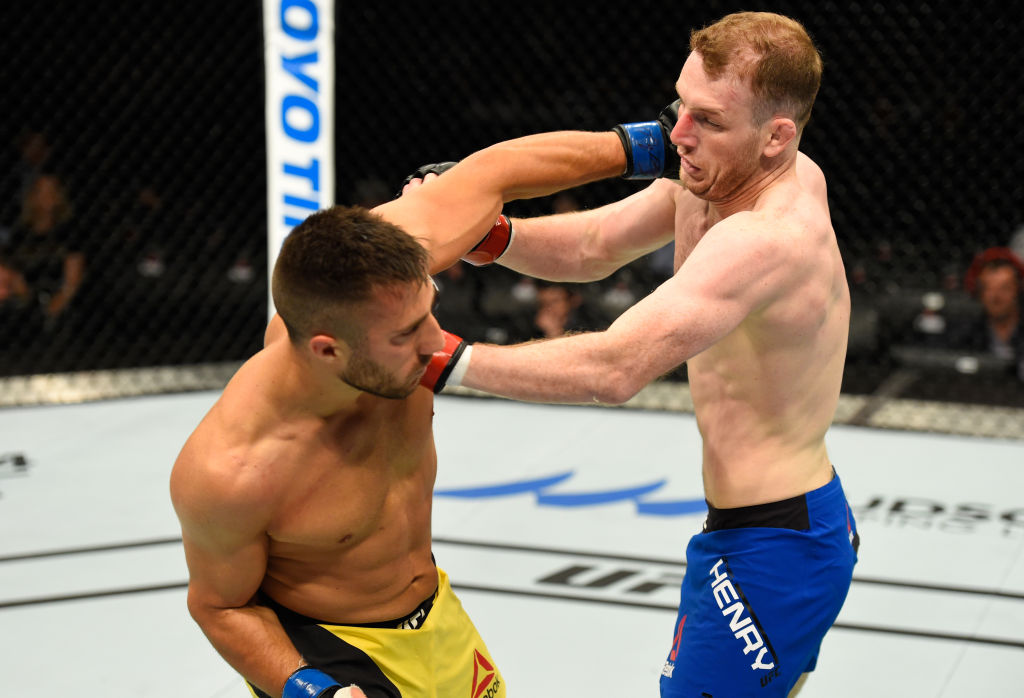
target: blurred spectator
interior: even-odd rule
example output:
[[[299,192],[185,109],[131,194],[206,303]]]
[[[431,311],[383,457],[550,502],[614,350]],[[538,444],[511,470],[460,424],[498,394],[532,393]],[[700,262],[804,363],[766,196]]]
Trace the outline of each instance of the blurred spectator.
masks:
[[[525,341],[534,337],[532,321],[536,307],[537,283],[534,279],[500,267],[494,266],[487,268],[482,276],[482,286],[479,306],[489,326],[486,341],[497,344],[505,344]]]
[[[4,364],[10,364],[14,354],[24,353],[24,349],[31,341],[38,328],[33,320],[37,318],[30,290],[22,274],[15,269],[5,260],[0,257],[0,338],[0,357]]]
[[[2,184],[0,190],[0,248],[8,245],[13,226],[19,217],[25,199],[34,181],[43,171],[50,159],[52,150],[45,135],[39,131],[26,129],[22,131],[12,143],[16,155],[11,164],[11,177],[0,177]]]
[[[537,279],[523,275],[518,275],[518,278],[512,287],[510,293],[511,299],[521,307],[532,306],[536,305],[537,293]]]
[[[154,185],[146,184],[140,187],[130,209],[125,216],[126,229],[123,234],[124,249],[120,253],[126,256],[125,262],[133,262],[138,274],[144,277],[153,278],[162,276],[167,268],[169,251],[174,245],[161,220],[165,217],[163,198]]]
[[[354,204],[366,208],[373,208],[386,202],[393,198],[395,194],[384,181],[376,177],[368,177],[356,181],[354,188]]]
[[[5,260],[0,259],[0,308],[7,309],[17,307],[22,307],[28,304],[31,298],[31,292],[22,274]]]
[[[631,268],[627,267],[620,270],[610,279],[602,283],[603,288],[599,302],[600,308],[605,318],[605,323],[610,324],[620,315],[638,301],[643,295],[637,287]]]
[[[550,284],[540,283],[536,293],[536,309],[533,319],[533,338],[553,338],[562,336],[569,332],[587,329],[578,314],[581,303],[581,295],[563,284]]]
[[[470,342],[493,341],[488,332],[489,324],[481,308],[481,299],[483,292],[483,286],[477,270],[466,263],[459,261],[439,274],[435,278],[439,291],[435,315],[443,328],[461,337]]]
[[[64,313],[80,287],[85,274],[85,260],[72,224],[72,208],[63,184],[54,173],[42,173],[34,179],[24,198],[21,217],[11,231],[10,237],[0,254],[6,260],[10,269],[20,275],[28,290],[36,299],[51,323]]]
[[[647,258],[647,269],[650,275],[650,282],[653,288],[672,277],[675,271],[674,265],[675,249],[674,241],[650,253]]]
[[[1009,248],[995,247],[987,250],[976,257],[968,271],[965,281],[966,289],[976,296],[981,305],[982,313],[970,331],[960,343],[965,348],[992,355],[1015,363],[1020,377],[1024,380],[1024,329],[1021,325],[1021,296],[1024,285],[1024,264]]]
[[[566,190],[554,195],[551,205],[553,214],[561,214],[581,210],[582,206],[574,193],[570,190]]]
[[[29,130],[22,133],[17,142],[20,158],[17,168],[17,175],[20,187],[20,197],[23,201],[37,178],[45,173],[51,159],[52,149],[46,134],[40,131]]]

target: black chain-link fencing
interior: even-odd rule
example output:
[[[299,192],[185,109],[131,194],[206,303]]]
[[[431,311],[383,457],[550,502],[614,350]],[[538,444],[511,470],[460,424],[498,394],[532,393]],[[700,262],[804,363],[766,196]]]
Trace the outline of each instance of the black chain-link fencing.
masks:
[[[991,350],[980,301],[963,287],[974,256],[991,247],[1007,247],[1024,218],[1024,60],[1012,9],[1003,3],[619,2],[479,2],[391,3],[338,1],[336,9],[336,133],[338,202],[371,205],[391,197],[402,177],[423,163],[460,158],[497,140],[553,129],[606,129],[618,122],[648,120],[674,98],[673,84],[687,53],[688,31],[738,9],[771,9],[802,20],[822,50],[826,65],[824,82],[802,146],[829,177],[831,210],[855,298],[845,392],[1024,407],[1024,373],[1017,375],[1022,331]],[[262,10],[259,1],[136,3],[13,0],[0,6],[0,59],[5,108],[0,113],[0,373],[7,375],[240,361],[259,348],[266,319],[266,228]],[[460,268],[440,278],[448,287],[442,321],[470,338],[512,342],[547,331],[536,310],[569,301],[574,329],[600,328],[671,273],[669,253],[641,260],[601,283],[546,289],[499,268]],[[643,186],[617,179],[570,191],[568,195],[509,205],[507,212],[520,216],[601,205]]]
[[[258,3],[146,3],[13,0],[0,7],[0,65],[3,72],[4,106],[0,119],[5,159],[0,175],[4,251],[2,371],[14,374],[188,363],[241,357],[257,348],[265,316],[265,155],[263,131],[261,22]]]

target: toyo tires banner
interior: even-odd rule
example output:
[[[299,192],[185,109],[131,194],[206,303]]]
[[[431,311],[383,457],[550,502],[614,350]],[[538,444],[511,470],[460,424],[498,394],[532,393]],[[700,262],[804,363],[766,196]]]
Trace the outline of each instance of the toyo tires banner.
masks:
[[[273,268],[280,247],[290,231],[308,215],[334,203],[334,0],[264,0],[268,225],[268,274]],[[268,298],[268,316],[274,313],[272,301]]]

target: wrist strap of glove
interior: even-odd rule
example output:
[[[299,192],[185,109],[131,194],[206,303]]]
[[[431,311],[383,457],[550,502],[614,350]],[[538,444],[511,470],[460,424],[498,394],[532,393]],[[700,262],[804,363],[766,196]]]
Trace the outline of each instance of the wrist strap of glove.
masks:
[[[449,366],[450,370],[448,374],[440,383],[441,387],[448,386],[456,387],[461,385],[468,368],[473,347],[472,344],[465,343],[461,351],[457,356],[453,356],[453,359]]]
[[[665,143],[661,124],[656,121],[616,125],[613,129],[619,136],[626,154],[627,164],[626,169],[622,176],[626,179],[650,179],[660,177],[664,171]]]
[[[444,331],[445,346],[439,351],[434,353],[423,375],[420,380],[420,384],[430,389],[436,394],[440,393],[446,385],[456,386],[460,384],[468,366],[471,346],[458,336],[448,332]]]
[[[285,683],[282,698],[320,698],[327,691],[334,688],[342,688],[341,684],[325,673],[317,669],[307,666],[299,669],[289,676]]]
[[[493,226],[479,243],[461,259],[475,266],[486,266],[494,263],[503,255],[511,243],[514,234],[511,221],[507,216],[501,214]]]

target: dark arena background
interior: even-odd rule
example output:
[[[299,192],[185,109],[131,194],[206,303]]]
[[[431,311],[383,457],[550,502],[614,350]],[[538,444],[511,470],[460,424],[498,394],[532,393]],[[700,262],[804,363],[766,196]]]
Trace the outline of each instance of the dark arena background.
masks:
[[[979,261],[1024,256],[1024,43],[1013,2],[881,2],[485,1],[390,2],[334,0],[320,27],[334,27],[333,42],[299,41],[304,9],[328,7],[328,0],[2,0],[0,8],[0,677],[0,695],[232,698],[250,694],[237,671],[219,655],[188,611],[189,568],[168,485],[173,462],[242,362],[260,349],[268,316],[268,260],[293,223],[322,203],[375,205],[394,197],[405,176],[423,164],[459,159],[497,141],[555,129],[607,130],[619,123],[651,120],[671,101],[692,30],[737,10],[773,10],[802,20],[824,55],[825,78],[801,145],[828,177],[830,208],[854,300],[842,394],[826,441],[861,542],[850,590],[801,696],[808,698],[1020,696],[1024,633],[1024,334],[1019,327],[1021,273],[1004,275],[1003,318],[1017,302],[1017,338],[993,346],[985,314],[997,315],[990,283],[978,293]],[[707,522],[700,435],[684,365],[643,389],[625,408],[527,404],[450,387],[434,399],[431,425],[436,461],[427,533],[431,552],[486,642],[510,696],[655,696],[680,642],[679,587],[684,574],[701,573],[685,542]],[[441,325],[469,339],[506,344],[539,337],[553,296],[572,307],[562,330],[601,330],[671,274],[672,248],[656,251],[599,282],[553,288],[504,268],[457,265],[438,274]],[[514,217],[601,206],[646,186],[616,178],[551,197],[507,205]],[[281,149],[281,133],[306,135],[302,97],[316,107],[319,150]],[[460,697],[492,695],[498,673],[487,670]],[[210,470],[250,478],[234,455],[211,460]],[[405,492],[412,479],[397,465],[387,481]],[[313,67],[300,61],[313,47],[325,57]],[[779,690],[779,667],[758,680]],[[288,7],[298,18],[282,32]]]
[[[496,141],[535,132],[563,129],[602,130],[620,122],[650,120],[674,97],[673,84],[686,55],[689,31],[736,9],[774,10],[802,20],[824,54],[825,78],[801,148],[822,166],[830,182],[830,207],[855,302],[839,422],[1024,438],[1024,357],[991,356],[984,348],[981,303],[964,287],[976,256],[996,247],[1024,252],[1024,73],[1019,24],[1006,3],[660,2],[459,2],[427,3],[341,2],[335,7],[337,202],[372,205],[392,197],[405,175],[423,163],[457,159]],[[267,217],[262,8],[258,1],[136,3],[11,0],[0,7],[0,64],[4,97],[0,120],[0,395],[6,405],[218,387],[260,345],[267,316]],[[535,336],[536,285],[502,268],[461,268],[443,275],[442,325],[471,339],[510,343]],[[669,275],[664,253],[655,253],[601,282],[572,287],[575,329],[599,329]],[[599,206],[644,185],[615,179],[572,191],[567,195],[508,205],[506,212],[520,216]],[[640,406],[687,410],[684,367],[638,398]],[[48,205],[55,211],[49,241],[26,250],[26,215]],[[27,255],[34,267],[31,289],[22,288],[10,268]]]

